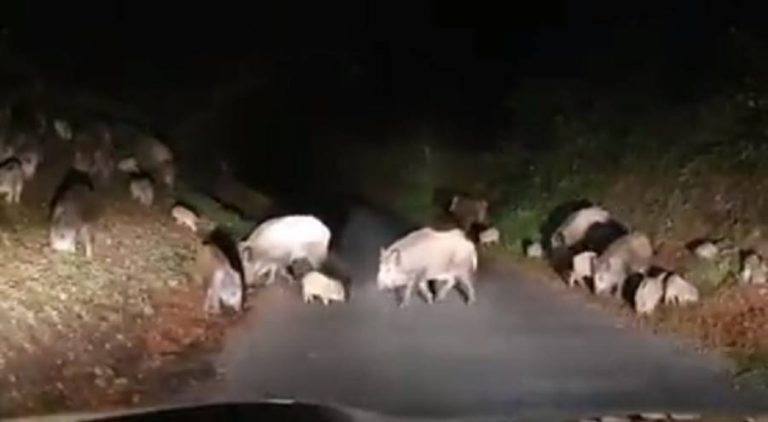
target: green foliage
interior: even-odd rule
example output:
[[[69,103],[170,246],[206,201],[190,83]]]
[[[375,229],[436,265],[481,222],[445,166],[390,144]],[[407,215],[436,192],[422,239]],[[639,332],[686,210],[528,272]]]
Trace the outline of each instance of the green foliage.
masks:
[[[688,269],[686,276],[687,279],[695,283],[696,285],[704,295],[710,294],[731,281],[736,279],[739,267],[739,263],[738,254],[728,254],[718,259],[712,260],[699,260]]]
[[[734,361],[736,365],[735,374],[737,381],[744,383],[750,382],[764,387],[768,387],[768,354],[763,352],[751,351],[731,351],[730,356]]]
[[[214,199],[198,191],[182,185],[177,188],[176,194],[179,201],[188,205],[194,209],[201,215],[203,215],[225,231],[235,239],[239,239],[250,233],[255,225],[255,222],[244,219],[235,211],[224,207]]]

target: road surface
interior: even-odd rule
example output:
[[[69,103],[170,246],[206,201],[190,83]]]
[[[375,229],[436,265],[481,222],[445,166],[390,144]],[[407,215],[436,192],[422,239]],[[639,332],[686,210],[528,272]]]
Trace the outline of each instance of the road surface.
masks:
[[[303,304],[296,286],[272,286],[256,296],[247,320],[229,334],[223,351],[217,360],[225,375],[222,380],[185,396],[201,395],[220,400],[254,400],[264,398],[291,398],[329,404],[338,404],[400,416],[453,417],[506,415],[513,416],[552,414],[600,414],[629,410],[768,410],[768,396],[753,390],[733,390],[724,363],[712,356],[698,354],[676,342],[628,328],[618,328],[614,317],[552,289],[497,270],[486,271],[478,283],[478,302],[467,308],[456,293],[443,303],[429,306],[415,297],[409,308],[398,309],[393,296],[375,290],[374,276],[379,248],[401,234],[403,227],[378,214],[361,210],[352,213],[343,229],[339,251],[354,277],[349,304],[327,307]]]

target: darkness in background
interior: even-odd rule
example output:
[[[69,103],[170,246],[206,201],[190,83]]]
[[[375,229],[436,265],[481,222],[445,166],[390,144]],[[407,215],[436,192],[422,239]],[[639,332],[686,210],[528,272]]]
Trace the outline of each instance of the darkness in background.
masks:
[[[482,150],[520,122],[514,119],[521,104],[511,107],[507,101],[531,79],[575,80],[584,92],[651,95],[659,102],[686,102],[719,90],[729,81],[742,77],[743,58],[733,50],[733,29],[762,37],[764,9],[760,2],[707,2],[684,0],[656,5],[650,2],[543,1],[492,7],[478,3],[368,1],[254,3],[248,10],[216,2],[197,5],[124,1],[93,3],[4,2],[0,13],[4,28],[2,46],[31,64],[50,84],[86,90],[139,107],[163,133],[169,133],[201,112],[214,112],[218,135],[206,141],[219,146],[232,158],[240,174],[284,191],[299,190],[322,174],[324,145],[341,138],[374,144],[388,141],[407,131],[430,126],[444,143]]]

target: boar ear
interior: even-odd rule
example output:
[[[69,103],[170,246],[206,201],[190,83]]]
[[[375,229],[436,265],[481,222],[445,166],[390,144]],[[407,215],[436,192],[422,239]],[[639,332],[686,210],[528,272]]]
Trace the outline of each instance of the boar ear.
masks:
[[[252,262],[253,260],[253,254],[252,249],[249,245],[241,243],[239,246],[242,259],[245,262]]]
[[[399,249],[394,249],[392,252],[392,253],[394,257],[394,261],[397,266],[401,265],[401,253]]]
[[[454,195],[451,202],[449,209],[449,211],[453,212],[455,209],[459,200],[459,199],[458,195]]]

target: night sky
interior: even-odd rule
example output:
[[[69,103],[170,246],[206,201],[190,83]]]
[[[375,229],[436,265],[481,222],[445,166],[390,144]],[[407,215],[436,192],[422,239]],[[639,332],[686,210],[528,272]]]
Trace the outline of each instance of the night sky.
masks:
[[[512,2],[505,7],[476,3],[363,1],[254,3],[252,10],[216,2],[201,5],[128,2],[76,3],[21,2],[3,5],[4,45],[34,65],[48,81],[84,89],[132,103],[153,114],[161,125],[172,125],[194,109],[210,102],[216,89],[240,78],[258,86],[252,95],[301,120],[314,131],[408,126],[425,122],[445,127],[458,139],[489,139],[510,124],[506,103],[510,95],[531,79],[570,79],[597,91],[653,90],[662,100],[687,99],[719,88],[721,81],[738,77],[740,57],[732,52],[734,29],[761,37],[763,8],[759,2],[730,2],[674,1],[656,5],[646,2],[599,2],[571,0],[530,2],[526,6]]]

